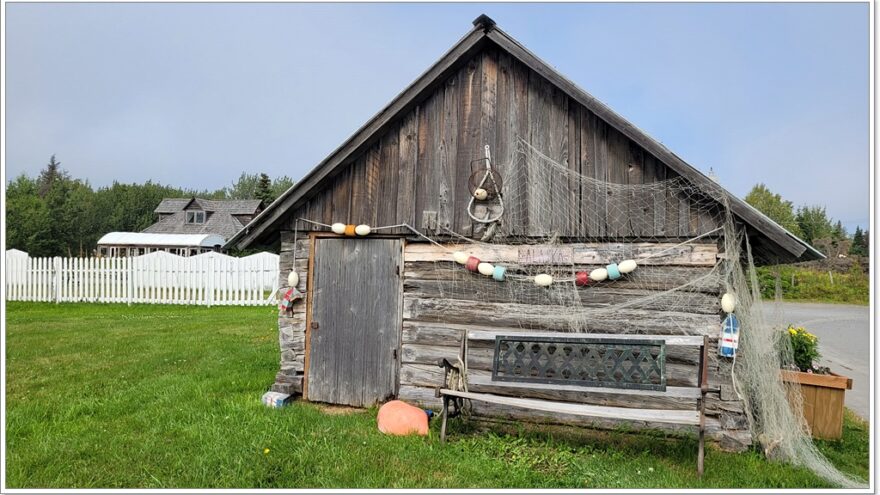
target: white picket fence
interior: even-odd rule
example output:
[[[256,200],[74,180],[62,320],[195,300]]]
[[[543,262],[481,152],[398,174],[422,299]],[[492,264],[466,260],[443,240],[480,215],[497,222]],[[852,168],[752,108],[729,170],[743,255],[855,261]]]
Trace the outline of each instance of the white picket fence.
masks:
[[[128,258],[37,258],[7,252],[5,298],[9,301],[136,303],[202,305],[263,305],[276,304],[273,296],[278,283],[278,256],[271,253],[262,253],[242,258],[236,258],[216,253],[190,257],[183,257],[163,252]]]

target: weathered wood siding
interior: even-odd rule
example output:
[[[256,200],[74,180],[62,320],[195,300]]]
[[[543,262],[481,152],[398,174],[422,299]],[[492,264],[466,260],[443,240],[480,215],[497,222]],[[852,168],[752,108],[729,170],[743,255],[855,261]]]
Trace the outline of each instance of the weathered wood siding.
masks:
[[[367,151],[354,158],[342,172],[327,180],[314,196],[290,214],[285,231],[293,228],[292,220],[300,217],[323,222],[364,223],[375,226],[406,223],[423,230],[423,211],[437,212],[439,225],[467,235],[480,227],[472,224],[466,212],[471,161],[482,157],[485,143],[491,147],[495,165],[506,183],[505,188],[528,191],[529,184],[518,184],[508,168],[514,159],[516,140],[521,137],[548,156],[581,175],[620,184],[654,183],[675,175],[663,163],[533,71],[498,49],[489,49],[476,55],[441,86],[374,141]],[[693,207],[687,198],[673,191],[656,191],[638,198],[618,196],[616,191],[581,190],[575,183],[568,198],[558,198],[552,209],[529,203],[527,191],[522,198],[525,204],[509,204],[504,232],[519,235],[543,234],[548,228],[566,238],[684,238],[716,228],[713,217]],[[578,201],[597,206],[589,212],[577,207]]]
[[[454,363],[465,330],[503,330],[513,332],[568,330],[578,328],[591,332],[707,335],[710,341],[709,386],[721,390],[709,394],[707,402],[707,427],[710,435],[727,448],[741,449],[750,443],[742,404],[733,393],[728,361],[717,357],[721,288],[716,278],[709,277],[672,296],[679,311],[669,311],[671,299],[658,298],[638,309],[590,313],[588,318],[571,317],[577,308],[554,299],[553,292],[537,287],[521,287],[523,291],[505,291],[493,280],[468,273],[451,263],[436,261],[448,259],[448,254],[431,244],[413,243],[406,246],[404,257],[404,301],[399,398],[428,407],[440,407],[433,389],[443,383],[442,369],[437,366],[438,359],[447,358]],[[718,248],[713,244],[691,244],[671,255],[655,258],[641,265],[630,281],[622,280],[606,287],[578,291],[582,308],[607,308],[697,279],[710,273],[717,261]],[[545,397],[584,403],[642,408],[693,408],[695,403],[669,398],[612,394],[575,394],[552,392]],[[631,244],[572,244],[576,268],[594,267],[620,259],[620,253],[656,252],[669,245]],[[694,348],[668,347],[667,363],[668,386],[697,386],[698,351]],[[489,416],[605,426],[614,426],[613,419],[597,420],[505,409],[490,404],[474,403],[475,412]],[[488,342],[469,341],[468,370],[474,376],[490,376],[493,350]],[[484,251],[474,254],[489,262],[515,259],[517,246],[501,246],[492,253]],[[511,391],[499,387],[481,386],[471,390],[509,395]],[[669,429],[668,424],[635,425]]]

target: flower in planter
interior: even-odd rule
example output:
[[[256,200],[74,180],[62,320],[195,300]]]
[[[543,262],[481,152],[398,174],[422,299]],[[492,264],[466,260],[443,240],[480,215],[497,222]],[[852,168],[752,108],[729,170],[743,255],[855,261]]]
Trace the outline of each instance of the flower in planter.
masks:
[[[818,350],[818,339],[815,335],[810,333],[802,326],[797,327],[790,325],[787,330],[789,340],[792,348],[794,364],[799,371],[810,373],[819,373],[823,374],[827,373],[827,368],[818,366],[813,363],[821,356]]]

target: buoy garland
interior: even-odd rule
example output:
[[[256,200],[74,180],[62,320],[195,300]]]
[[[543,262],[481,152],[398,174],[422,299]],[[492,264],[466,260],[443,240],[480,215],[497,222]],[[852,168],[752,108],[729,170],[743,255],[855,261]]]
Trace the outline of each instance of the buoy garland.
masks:
[[[366,236],[370,234],[372,229],[369,225],[364,224],[358,225],[338,223],[333,223],[330,230],[339,235],[344,235],[352,237],[357,236]]]
[[[575,272],[575,284],[582,287],[587,285],[591,282],[600,282],[606,280],[617,280],[623,275],[633,272],[638,266],[635,260],[629,259],[618,264],[612,263],[603,268],[598,268],[590,272],[582,271]],[[505,281],[506,267],[499,265],[493,265],[461,251],[454,251],[452,255],[454,262],[463,265],[469,271],[492,277],[495,281]],[[538,286],[547,287],[553,284],[554,280],[550,274],[537,274],[532,281]]]

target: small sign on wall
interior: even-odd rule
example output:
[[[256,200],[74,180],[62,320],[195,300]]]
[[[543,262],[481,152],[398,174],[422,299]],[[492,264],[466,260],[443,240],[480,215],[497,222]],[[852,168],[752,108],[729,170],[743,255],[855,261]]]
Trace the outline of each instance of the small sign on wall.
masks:
[[[572,264],[574,256],[573,248],[569,247],[526,246],[522,246],[518,248],[518,262],[522,265],[530,265],[535,264],[539,265],[554,264]]]

